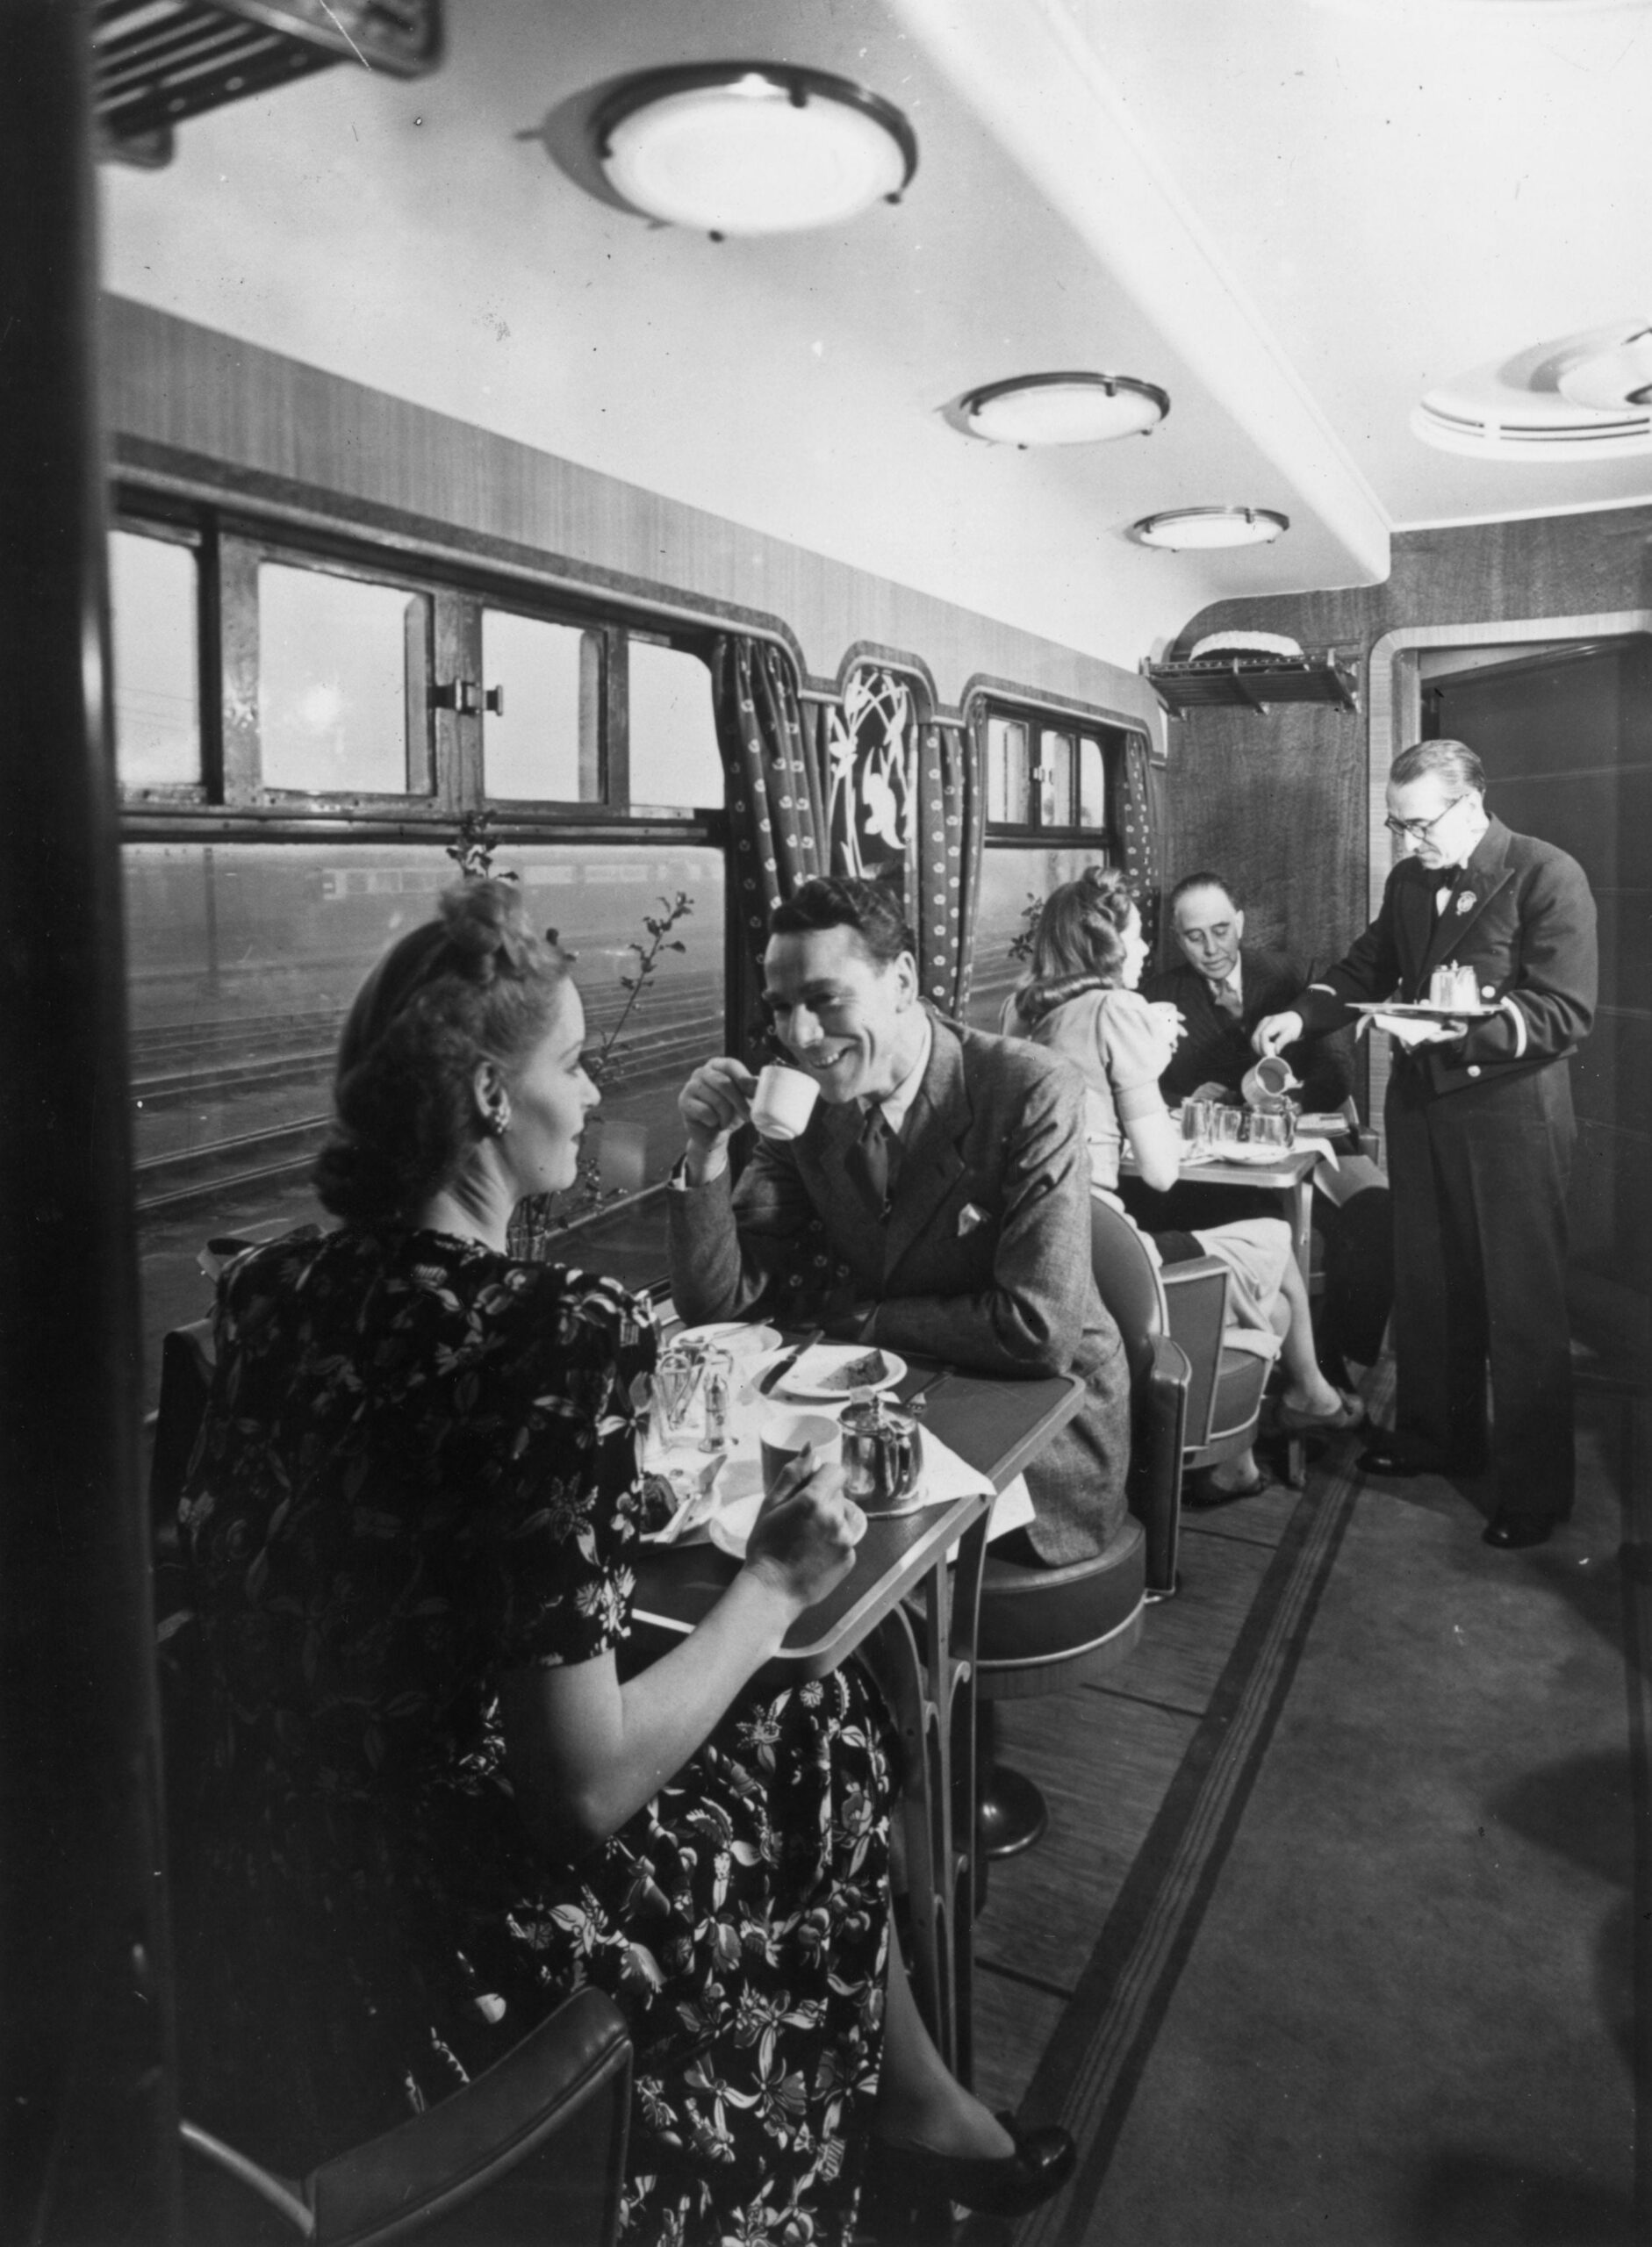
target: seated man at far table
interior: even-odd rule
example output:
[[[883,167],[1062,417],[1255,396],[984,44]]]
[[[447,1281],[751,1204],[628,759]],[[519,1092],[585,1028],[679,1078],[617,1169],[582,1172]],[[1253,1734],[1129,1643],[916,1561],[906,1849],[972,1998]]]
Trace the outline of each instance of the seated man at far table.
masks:
[[[1034,1379],[1073,1372],[1085,1380],[1087,1402],[1025,1471],[1034,1511],[1021,1558],[1055,1567],[1095,1555],[1124,1526],[1130,1444],[1129,1374],[1117,1330],[1098,1297],[1090,1269],[1089,1178],[1081,1080],[1068,1064],[1029,1045],[959,1027],[930,1012],[919,997],[916,941],[891,894],[865,879],[814,878],[773,913],[764,965],[764,1001],[788,1064],[809,1074],[820,1095],[801,1134],[789,1142],[759,1139],[736,1186],[731,1177],[729,1141],[748,1121],[757,1077],[736,1057],[717,1057],[695,1070],[679,1096],[687,1152],[668,1198],[673,1301],[688,1322],[761,1315],[992,1375]]]
[[[1167,1105],[1195,1096],[1239,1102],[1244,1077],[1257,1061],[1252,1035],[1260,1021],[1296,1004],[1309,979],[1291,955],[1244,944],[1246,914],[1231,884],[1218,872],[1202,870],[1178,881],[1167,903],[1171,929],[1182,959],[1177,966],[1143,979],[1142,995],[1151,1002],[1170,1003],[1182,1016],[1185,1030],[1159,1084]],[[1391,1202],[1382,1174],[1366,1155],[1344,1156],[1334,1174],[1323,1165],[1313,1210],[1324,1248],[1324,1294],[1315,1317],[1320,1361],[1331,1381],[1346,1387],[1354,1366],[1370,1366],[1380,1353],[1394,1286]],[[1340,1053],[1309,1037],[1282,1050],[1282,1057],[1301,1080],[1300,1106],[1311,1112],[1339,1109],[1349,1092],[1349,1074]],[[1190,1181],[1153,1200],[1159,1219],[1192,1230],[1236,1214],[1236,1190]],[[1255,1214],[1275,1207],[1272,1197],[1260,1192],[1253,1198]]]

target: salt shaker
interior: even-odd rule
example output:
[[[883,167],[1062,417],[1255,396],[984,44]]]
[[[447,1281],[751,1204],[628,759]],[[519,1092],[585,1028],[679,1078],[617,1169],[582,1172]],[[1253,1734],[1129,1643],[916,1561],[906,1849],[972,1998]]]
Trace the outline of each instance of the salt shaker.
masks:
[[[730,1403],[729,1364],[726,1358],[710,1357],[707,1361],[701,1392],[704,1418],[704,1430],[700,1447],[704,1451],[722,1451],[728,1449],[728,1427]]]

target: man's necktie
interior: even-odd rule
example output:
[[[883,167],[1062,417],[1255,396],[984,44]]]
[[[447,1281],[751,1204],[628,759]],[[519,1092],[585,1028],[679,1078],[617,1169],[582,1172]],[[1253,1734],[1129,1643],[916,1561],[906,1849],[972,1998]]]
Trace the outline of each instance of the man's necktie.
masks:
[[[1234,1022],[1238,1022],[1242,1016],[1243,1002],[1241,994],[1231,983],[1225,981],[1210,985],[1214,1004],[1219,1011]]]
[[[1447,866],[1440,869],[1438,885],[1434,893],[1434,908],[1436,919],[1444,914],[1463,871],[1461,866]]]
[[[880,1222],[887,1221],[893,1147],[895,1144],[880,1104],[874,1102],[866,1108],[858,1136],[845,1156],[845,1169]]]

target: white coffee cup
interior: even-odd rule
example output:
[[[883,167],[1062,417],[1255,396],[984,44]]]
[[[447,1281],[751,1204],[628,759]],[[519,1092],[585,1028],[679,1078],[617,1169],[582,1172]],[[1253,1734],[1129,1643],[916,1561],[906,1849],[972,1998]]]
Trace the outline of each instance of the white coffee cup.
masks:
[[[823,1414],[787,1411],[765,1419],[759,1429],[759,1444],[765,1493],[772,1492],[784,1471],[808,1445],[813,1447],[815,1465],[831,1463],[842,1454],[842,1430],[836,1419]]]
[[[769,1064],[762,1070],[751,1104],[751,1118],[759,1133],[771,1139],[784,1141],[797,1138],[806,1126],[819,1093],[819,1083],[811,1074],[778,1064]]]

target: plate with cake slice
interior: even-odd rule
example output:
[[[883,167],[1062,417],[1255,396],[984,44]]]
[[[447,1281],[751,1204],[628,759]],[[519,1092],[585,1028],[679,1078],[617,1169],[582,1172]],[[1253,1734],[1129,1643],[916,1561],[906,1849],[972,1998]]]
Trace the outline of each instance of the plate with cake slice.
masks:
[[[779,1383],[781,1393],[792,1398],[824,1402],[843,1402],[857,1392],[880,1391],[893,1388],[906,1375],[907,1362],[890,1350],[853,1345],[817,1344],[806,1350]]]

